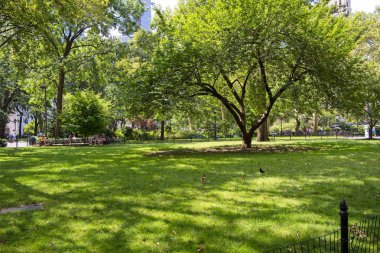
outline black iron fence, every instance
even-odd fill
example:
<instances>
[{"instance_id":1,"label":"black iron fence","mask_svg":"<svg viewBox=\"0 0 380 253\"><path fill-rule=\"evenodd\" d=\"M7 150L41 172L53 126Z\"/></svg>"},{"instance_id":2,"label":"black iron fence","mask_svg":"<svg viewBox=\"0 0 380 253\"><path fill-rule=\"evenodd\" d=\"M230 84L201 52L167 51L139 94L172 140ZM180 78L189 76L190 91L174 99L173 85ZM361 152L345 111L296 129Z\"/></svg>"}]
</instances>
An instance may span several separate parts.
<instances>
[{"instance_id":1,"label":"black iron fence","mask_svg":"<svg viewBox=\"0 0 380 253\"><path fill-rule=\"evenodd\" d=\"M380 216L376 216L367 219L357 224L355 224L349 227L349 238L350 252L361 253L376 253L380 252Z\"/></svg>"},{"instance_id":2,"label":"black iron fence","mask_svg":"<svg viewBox=\"0 0 380 253\"><path fill-rule=\"evenodd\" d=\"M348 209L346 201L343 200L340 205L341 228L337 230L325 235L308 240L293 244L290 244L283 247L264 252L266 253L341 253L380 253L380 217L378 216L370 217L359 223L349 226L348 219Z\"/></svg>"}]
</instances>

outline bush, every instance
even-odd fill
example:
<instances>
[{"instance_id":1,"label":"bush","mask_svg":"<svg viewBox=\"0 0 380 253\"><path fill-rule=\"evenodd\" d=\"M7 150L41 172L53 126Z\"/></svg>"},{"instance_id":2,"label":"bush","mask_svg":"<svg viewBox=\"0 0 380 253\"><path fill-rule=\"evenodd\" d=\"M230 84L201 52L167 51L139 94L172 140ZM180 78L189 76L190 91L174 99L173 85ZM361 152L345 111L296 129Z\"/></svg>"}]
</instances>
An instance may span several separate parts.
<instances>
[{"instance_id":1,"label":"bush","mask_svg":"<svg viewBox=\"0 0 380 253\"><path fill-rule=\"evenodd\" d=\"M103 130L103 134L104 134L106 138L111 138L115 137L115 131L111 130L113 129L106 128Z\"/></svg>"},{"instance_id":2,"label":"bush","mask_svg":"<svg viewBox=\"0 0 380 253\"><path fill-rule=\"evenodd\" d=\"M77 135L86 137L97 134L101 133L109 123L110 116L109 103L107 102L94 92L89 90L85 90L72 94L67 94L64 99L65 106L61 116L64 130L67 132L73 133ZM109 134L108 130L105 134Z\"/></svg>"},{"instance_id":3,"label":"bush","mask_svg":"<svg viewBox=\"0 0 380 253\"><path fill-rule=\"evenodd\" d=\"M154 131L147 131L136 129L134 130L133 131L133 139L136 140L151 140L155 139L156 135L156 132Z\"/></svg>"},{"instance_id":4,"label":"bush","mask_svg":"<svg viewBox=\"0 0 380 253\"><path fill-rule=\"evenodd\" d=\"M115 134L115 137L122 139L124 138L124 135L121 129L117 129L114 134Z\"/></svg>"},{"instance_id":5,"label":"bush","mask_svg":"<svg viewBox=\"0 0 380 253\"><path fill-rule=\"evenodd\" d=\"M35 124L33 120L32 122L30 122L26 125L25 125L24 129L24 133L26 134L33 135L34 133L34 128Z\"/></svg>"},{"instance_id":6,"label":"bush","mask_svg":"<svg viewBox=\"0 0 380 253\"><path fill-rule=\"evenodd\" d=\"M7 141L4 139L0 139L0 147L7 147Z\"/></svg>"},{"instance_id":7,"label":"bush","mask_svg":"<svg viewBox=\"0 0 380 253\"><path fill-rule=\"evenodd\" d=\"M126 127L124 131L124 136L125 140L132 140L134 136L133 133L133 129L129 127Z\"/></svg>"}]
</instances>

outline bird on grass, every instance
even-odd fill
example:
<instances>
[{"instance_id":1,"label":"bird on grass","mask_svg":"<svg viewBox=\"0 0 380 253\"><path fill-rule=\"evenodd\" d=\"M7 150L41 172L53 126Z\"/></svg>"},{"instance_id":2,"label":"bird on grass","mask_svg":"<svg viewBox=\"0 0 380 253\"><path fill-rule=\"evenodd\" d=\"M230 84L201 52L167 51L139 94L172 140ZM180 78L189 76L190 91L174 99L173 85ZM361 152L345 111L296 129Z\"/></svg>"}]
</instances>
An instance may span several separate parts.
<instances>
[{"instance_id":1,"label":"bird on grass","mask_svg":"<svg viewBox=\"0 0 380 253\"><path fill-rule=\"evenodd\" d=\"M259 169L260 173L264 174L265 172L266 174L266 170L262 168Z\"/></svg>"},{"instance_id":2,"label":"bird on grass","mask_svg":"<svg viewBox=\"0 0 380 253\"><path fill-rule=\"evenodd\" d=\"M206 174L205 176L204 174L201 178L201 182L202 184L206 184L207 182Z\"/></svg>"}]
</instances>

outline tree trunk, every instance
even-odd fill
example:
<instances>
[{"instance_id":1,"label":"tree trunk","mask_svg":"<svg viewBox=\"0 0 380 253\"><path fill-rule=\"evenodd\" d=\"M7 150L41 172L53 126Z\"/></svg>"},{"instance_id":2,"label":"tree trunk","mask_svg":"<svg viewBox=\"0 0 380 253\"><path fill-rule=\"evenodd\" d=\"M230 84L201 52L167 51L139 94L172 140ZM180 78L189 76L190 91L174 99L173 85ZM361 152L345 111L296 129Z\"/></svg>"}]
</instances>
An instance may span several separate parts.
<instances>
[{"instance_id":1,"label":"tree trunk","mask_svg":"<svg viewBox=\"0 0 380 253\"><path fill-rule=\"evenodd\" d=\"M373 139L373 135L372 130L375 124L373 124L373 120L371 119L370 118L369 127L369 140L372 140Z\"/></svg>"},{"instance_id":2,"label":"tree trunk","mask_svg":"<svg viewBox=\"0 0 380 253\"><path fill-rule=\"evenodd\" d=\"M251 135L247 133L243 133L243 147L244 149L251 148L252 146L252 135Z\"/></svg>"},{"instance_id":3,"label":"tree trunk","mask_svg":"<svg viewBox=\"0 0 380 253\"><path fill-rule=\"evenodd\" d=\"M257 133L257 142L262 142L269 141L269 137L268 124L268 117L261 125L258 129Z\"/></svg>"},{"instance_id":4,"label":"tree trunk","mask_svg":"<svg viewBox=\"0 0 380 253\"><path fill-rule=\"evenodd\" d=\"M296 117L296 121L295 132L297 133L299 131L301 124L301 122L298 117Z\"/></svg>"},{"instance_id":5,"label":"tree trunk","mask_svg":"<svg viewBox=\"0 0 380 253\"><path fill-rule=\"evenodd\" d=\"M19 111L20 115L18 116L20 116L19 121L19 133L18 134L21 139L22 133L22 125L23 117L23 113Z\"/></svg>"},{"instance_id":6,"label":"tree trunk","mask_svg":"<svg viewBox=\"0 0 380 253\"><path fill-rule=\"evenodd\" d=\"M318 115L315 111L315 113L313 113L313 132L314 134L318 133Z\"/></svg>"},{"instance_id":7,"label":"tree trunk","mask_svg":"<svg viewBox=\"0 0 380 253\"><path fill-rule=\"evenodd\" d=\"M6 138L5 134L6 124L8 124L4 121L5 122L1 121L0 122L0 139L4 139Z\"/></svg>"},{"instance_id":8,"label":"tree trunk","mask_svg":"<svg viewBox=\"0 0 380 253\"><path fill-rule=\"evenodd\" d=\"M34 116L34 135L36 136L38 133L38 118L35 114Z\"/></svg>"},{"instance_id":9,"label":"tree trunk","mask_svg":"<svg viewBox=\"0 0 380 253\"><path fill-rule=\"evenodd\" d=\"M38 114L38 120L39 124L38 125L40 134L41 133L45 132L44 131L44 120L42 114L40 114L39 116Z\"/></svg>"},{"instance_id":10,"label":"tree trunk","mask_svg":"<svg viewBox=\"0 0 380 253\"><path fill-rule=\"evenodd\" d=\"M214 119L213 130L214 134L213 138L215 142L217 139L217 124L216 120L217 122L216 116L216 112L214 112Z\"/></svg>"},{"instance_id":11,"label":"tree trunk","mask_svg":"<svg viewBox=\"0 0 380 253\"><path fill-rule=\"evenodd\" d=\"M161 133L160 140L163 141L165 140L165 122L163 119L161 122Z\"/></svg>"},{"instance_id":12,"label":"tree trunk","mask_svg":"<svg viewBox=\"0 0 380 253\"><path fill-rule=\"evenodd\" d=\"M57 109L56 120L55 134L55 138L60 137L62 134L62 122L61 117L63 105L63 94L65 78L65 72L63 68L61 68L59 74L59 79L57 91L57 98L56 105Z\"/></svg>"},{"instance_id":13,"label":"tree trunk","mask_svg":"<svg viewBox=\"0 0 380 253\"><path fill-rule=\"evenodd\" d=\"M188 120L189 131L193 131L194 129L194 125L192 121L192 119L189 115Z\"/></svg>"}]
</instances>

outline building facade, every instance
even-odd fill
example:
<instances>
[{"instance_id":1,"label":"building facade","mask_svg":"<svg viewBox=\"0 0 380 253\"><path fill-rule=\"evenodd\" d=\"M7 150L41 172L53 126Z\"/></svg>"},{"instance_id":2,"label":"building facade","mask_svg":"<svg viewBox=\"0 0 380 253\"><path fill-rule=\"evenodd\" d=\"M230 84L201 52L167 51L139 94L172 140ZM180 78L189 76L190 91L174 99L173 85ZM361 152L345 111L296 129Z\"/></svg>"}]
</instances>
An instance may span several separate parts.
<instances>
[{"instance_id":1,"label":"building facade","mask_svg":"<svg viewBox=\"0 0 380 253\"><path fill-rule=\"evenodd\" d=\"M13 113L8 115L8 123L6 124L5 133L6 136L9 136L15 133L15 135L16 133L19 137L21 133L21 136L24 135L24 128L28 122L28 118L29 118L28 112L24 111L26 112L23 112L23 118L22 116L21 118L19 113ZM21 123L20 121L21 119Z\"/></svg>"},{"instance_id":2,"label":"building facade","mask_svg":"<svg viewBox=\"0 0 380 253\"><path fill-rule=\"evenodd\" d=\"M352 9L351 0L331 0L330 3L330 5L335 5L337 8L336 14L339 15L343 15L348 16L352 13Z\"/></svg>"}]
</instances>

